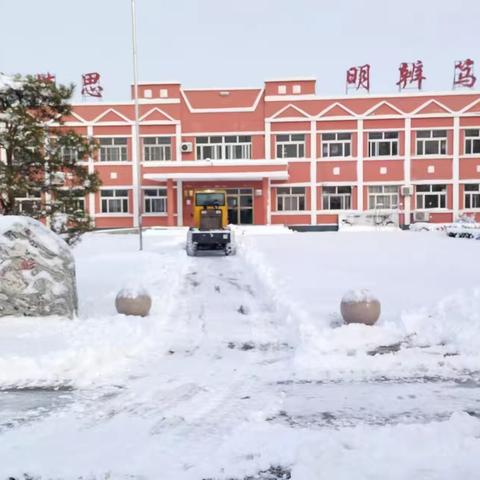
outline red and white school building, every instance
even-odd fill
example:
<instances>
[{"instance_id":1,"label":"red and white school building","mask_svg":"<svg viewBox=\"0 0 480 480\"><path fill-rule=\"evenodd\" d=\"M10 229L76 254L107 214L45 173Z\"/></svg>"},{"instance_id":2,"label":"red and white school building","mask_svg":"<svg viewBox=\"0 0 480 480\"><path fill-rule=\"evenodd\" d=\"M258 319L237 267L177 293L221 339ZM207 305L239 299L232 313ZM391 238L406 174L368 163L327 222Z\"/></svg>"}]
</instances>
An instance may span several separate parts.
<instances>
[{"instance_id":1,"label":"red and white school building","mask_svg":"<svg viewBox=\"0 0 480 480\"><path fill-rule=\"evenodd\" d=\"M144 226L189 226L192 222L192 196L197 188L219 188L227 190L230 222L245 224L283 224L304 229L336 229L341 215L365 211L391 211L397 213L400 225L406 226L415 221L451 222L464 213L475 215L480 222L480 93L469 91L434 93L419 92L382 95L370 94L329 98L316 95L316 80L309 78L267 80L262 88L230 88L184 89L178 82L153 82L139 84L140 119L139 124L140 148L137 149L133 100L117 103L82 103L74 105L73 114L64 121L81 134L95 138L101 147L95 157L87 160L89 168L98 172L103 183L101 190L85 199L85 207L94 219L96 228L136 227L140 207ZM142 206L138 202L140 188L143 193Z\"/></svg>"}]
</instances>

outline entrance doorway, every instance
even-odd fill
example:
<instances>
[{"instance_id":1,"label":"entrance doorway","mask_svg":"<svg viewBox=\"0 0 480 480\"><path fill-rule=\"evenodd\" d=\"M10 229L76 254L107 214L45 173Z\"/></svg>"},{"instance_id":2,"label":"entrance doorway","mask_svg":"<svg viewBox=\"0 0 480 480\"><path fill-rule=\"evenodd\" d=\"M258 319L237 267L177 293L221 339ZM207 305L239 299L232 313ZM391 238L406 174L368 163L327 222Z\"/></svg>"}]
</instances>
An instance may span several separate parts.
<instances>
[{"instance_id":1,"label":"entrance doorway","mask_svg":"<svg viewBox=\"0 0 480 480\"><path fill-rule=\"evenodd\" d=\"M228 220L229 224L253 224L253 189L247 189L226 189L228 210Z\"/></svg>"}]
</instances>

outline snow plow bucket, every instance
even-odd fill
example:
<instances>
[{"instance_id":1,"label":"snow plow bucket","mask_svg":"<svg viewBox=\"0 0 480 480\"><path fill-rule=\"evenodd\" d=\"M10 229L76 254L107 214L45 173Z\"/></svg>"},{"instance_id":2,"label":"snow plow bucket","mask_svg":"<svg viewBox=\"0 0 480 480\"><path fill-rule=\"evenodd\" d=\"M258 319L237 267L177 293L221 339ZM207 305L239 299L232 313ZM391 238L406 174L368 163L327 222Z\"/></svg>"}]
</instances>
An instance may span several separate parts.
<instances>
[{"instance_id":1,"label":"snow plow bucket","mask_svg":"<svg viewBox=\"0 0 480 480\"><path fill-rule=\"evenodd\" d=\"M187 243L186 247L187 255L191 256L195 256L198 251L223 251L227 256L235 253L232 231L227 229L215 230L207 230L203 231L192 227L188 232L187 237Z\"/></svg>"}]
</instances>

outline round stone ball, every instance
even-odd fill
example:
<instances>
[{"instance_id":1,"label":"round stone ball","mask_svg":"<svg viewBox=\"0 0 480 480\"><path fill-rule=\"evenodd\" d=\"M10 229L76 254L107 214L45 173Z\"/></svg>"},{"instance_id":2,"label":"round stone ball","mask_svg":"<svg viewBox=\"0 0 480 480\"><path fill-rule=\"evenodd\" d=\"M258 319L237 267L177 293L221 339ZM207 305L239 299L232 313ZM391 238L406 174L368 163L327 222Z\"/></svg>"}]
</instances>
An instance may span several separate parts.
<instances>
[{"instance_id":1,"label":"round stone ball","mask_svg":"<svg viewBox=\"0 0 480 480\"><path fill-rule=\"evenodd\" d=\"M146 317L149 314L152 303L150 295L143 289L136 289L124 288L118 293L115 300L115 306L118 313L126 315Z\"/></svg>"},{"instance_id":2,"label":"round stone ball","mask_svg":"<svg viewBox=\"0 0 480 480\"><path fill-rule=\"evenodd\" d=\"M340 307L342 316L346 324L357 323L368 325L374 325L380 316L381 310L381 305L378 299L367 289L362 289L358 290L350 290L342 298Z\"/></svg>"}]
</instances>

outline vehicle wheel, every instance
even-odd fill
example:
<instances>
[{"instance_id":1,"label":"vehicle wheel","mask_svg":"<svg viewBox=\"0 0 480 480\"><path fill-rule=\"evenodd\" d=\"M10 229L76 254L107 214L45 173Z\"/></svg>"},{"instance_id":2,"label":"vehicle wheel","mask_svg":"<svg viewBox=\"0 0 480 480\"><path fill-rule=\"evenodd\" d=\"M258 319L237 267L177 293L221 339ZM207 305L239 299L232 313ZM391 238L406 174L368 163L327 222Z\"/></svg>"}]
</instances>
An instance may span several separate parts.
<instances>
[{"instance_id":1,"label":"vehicle wheel","mask_svg":"<svg viewBox=\"0 0 480 480\"><path fill-rule=\"evenodd\" d=\"M194 243L187 243L186 250L188 256L196 256L197 250L197 245Z\"/></svg>"},{"instance_id":2,"label":"vehicle wheel","mask_svg":"<svg viewBox=\"0 0 480 480\"><path fill-rule=\"evenodd\" d=\"M227 244L225 247L225 254L226 256L230 255L234 255L235 253L235 249L233 245L231 244Z\"/></svg>"}]
</instances>

